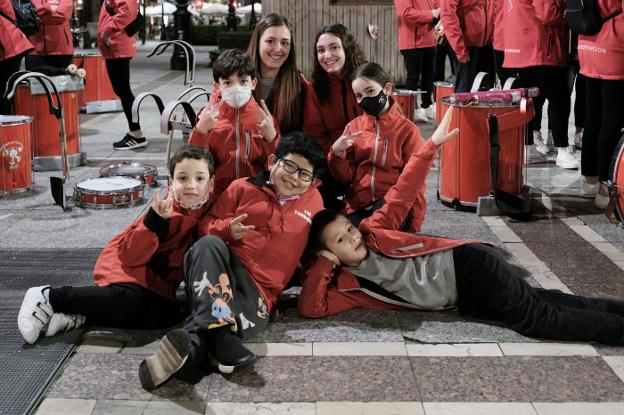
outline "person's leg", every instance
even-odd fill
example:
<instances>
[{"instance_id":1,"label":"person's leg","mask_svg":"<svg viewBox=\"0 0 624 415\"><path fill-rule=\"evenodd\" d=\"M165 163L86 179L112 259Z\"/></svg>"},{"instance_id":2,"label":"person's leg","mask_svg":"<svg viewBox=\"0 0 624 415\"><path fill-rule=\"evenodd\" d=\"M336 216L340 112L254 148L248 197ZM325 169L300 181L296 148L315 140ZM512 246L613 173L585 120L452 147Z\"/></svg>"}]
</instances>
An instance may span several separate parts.
<instances>
[{"instance_id":1,"label":"person's leg","mask_svg":"<svg viewBox=\"0 0 624 415\"><path fill-rule=\"evenodd\" d=\"M11 105L9 101L3 98L5 91L7 82L11 75L20 70L21 61L23 57L22 55L0 61L0 115L9 115L12 113L11 109Z\"/></svg>"},{"instance_id":2,"label":"person's leg","mask_svg":"<svg viewBox=\"0 0 624 415\"><path fill-rule=\"evenodd\" d=\"M124 113L126 117L129 129L129 133L119 142L114 143L114 148L119 149L129 149L143 147L146 145L146 140L142 136L140 124L132 122L132 114L131 109L135 98L130 87L130 62L131 58L119 58L117 59L106 59L106 66L109 78L114 92L120 98ZM123 143L130 140L130 143Z\"/></svg>"},{"instance_id":3,"label":"person's leg","mask_svg":"<svg viewBox=\"0 0 624 415\"><path fill-rule=\"evenodd\" d=\"M434 49L434 76L433 78L434 82L439 82L447 80L445 73L446 65L446 59L447 55L446 46L438 44Z\"/></svg>"},{"instance_id":4,"label":"person's leg","mask_svg":"<svg viewBox=\"0 0 624 415\"><path fill-rule=\"evenodd\" d=\"M598 154L598 136L600 132L602 111L602 91L600 85L600 80L587 77L582 78L585 84L585 108L584 127L582 139L581 160L581 174L588 185L596 185L598 182L599 171ZM588 187L587 192L589 196L595 195L598 189Z\"/></svg>"},{"instance_id":5,"label":"person's leg","mask_svg":"<svg viewBox=\"0 0 624 415\"><path fill-rule=\"evenodd\" d=\"M455 92L469 92L477 72L478 56L478 52L476 47L468 47L470 58L469 62L463 63L456 60L456 75ZM451 49L451 53L456 57L453 51Z\"/></svg>"},{"instance_id":6,"label":"person's leg","mask_svg":"<svg viewBox=\"0 0 624 415\"><path fill-rule=\"evenodd\" d=\"M624 340L624 318L616 314L556 305L544 300L537 291L517 275L515 271L494 248L481 244L469 244L456 248L453 252L458 292L458 310L463 313L470 314L480 317L505 322L514 330L524 335L559 340L582 341L596 341L607 344L622 344Z\"/></svg>"},{"instance_id":7,"label":"person's leg","mask_svg":"<svg viewBox=\"0 0 624 415\"><path fill-rule=\"evenodd\" d=\"M417 90L420 81L422 62L422 55L418 49L409 49L403 50L401 52L404 58L404 63L406 70L406 75L405 88L409 90Z\"/></svg>"},{"instance_id":8,"label":"person's leg","mask_svg":"<svg viewBox=\"0 0 624 415\"><path fill-rule=\"evenodd\" d=\"M536 291L543 300L547 301L556 306L591 310L608 313L613 313L618 315L624 317L624 301L586 297L574 295L555 290L536 288Z\"/></svg>"},{"instance_id":9,"label":"person's leg","mask_svg":"<svg viewBox=\"0 0 624 415\"><path fill-rule=\"evenodd\" d=\"M622 111L621 100L624 93L624 80L600 80L601 96L602 101L601 106L602 110L600 131L598 137L598 154L599 176L600 181L605 183L610 179L609 175L609 171L615 149L622 136L621 128L624 128L624 112Z\"/></svg>"},{"instance_id":10,"label":"person's leg","mask_svg":"<svg viewBox=\"0 0 624 415\"><path fill-rule=\"evenodd\" d=\"M543 67L543 71L545 79L542 88L545 95L549 102L549 113L551 117L549 120L549 124L552 128L554 143L555 147L560 148L566 148L569 146L568 137L568 123L570 112L570 100L568 92L567 75L567 67Z\"/></svg>"},{"instance_id":11,"label":"person's leg","mask_svg":"<svg viewBox=\"0 0 624 415\"><path fill-rule=\"evenodd\" d=\"M433 83L433 79L435 52L435 48L422 48L422 63L421 88L424 92L421 96L422 102L421 108L428 109L432 104Z\"/></svg>"},{"instance_id":12,"label":"person's leg","mask_svg":"<svg viewBox=\"0 0 624 415\"><path fill-rule=\"evenodd\" d=\"M494 87L495 83L496 71L495 59L493 47L491 44L478 48L477 49L477 62L475 75L480 72L484 72L488 74L484 79L481 86L481 90L488 90Z\"/></svg>"}]
</instances>

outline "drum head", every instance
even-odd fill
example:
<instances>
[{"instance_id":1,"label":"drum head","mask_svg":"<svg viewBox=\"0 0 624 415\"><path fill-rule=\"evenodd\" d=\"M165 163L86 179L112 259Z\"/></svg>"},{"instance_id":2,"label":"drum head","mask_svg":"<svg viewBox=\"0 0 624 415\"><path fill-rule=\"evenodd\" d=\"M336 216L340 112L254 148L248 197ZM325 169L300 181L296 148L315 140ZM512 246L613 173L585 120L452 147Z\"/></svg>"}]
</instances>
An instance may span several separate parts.
<instances>
[{"instance_id":1,"label":"drum head","mask_svg":"<svg viewBox=\"0 0 624 415\"><path fill-rule=\"evenodd\" d=\"M78 188L95 192L112 192L132 189L138 186L142 186L144 184L139 180L126 177L102 177L100 178L88 179L80 182L75 186Z\"/></svg>"},{"instance_id":2,"label":"drum head","mask_svg":"<svg viewBox=\"0 0 624 415\"><path fill-rule=\"evenodd\" d=\"M111 165L101 169L100 174L101 177L112 176L121 176L138 177L143 175L151 171L155 171L155 167L150 165L140 164L142 163L123 163Z\"/></svg>"},{"instance_id":3,"label":"drum head","mask_svg":"<svg viewBox=\"0 0 624 415\"><path fill-rule=\"evenodd\" d=\"M19 115L0 115L0 126L8 126L13 125L24 124L32 122L33 117L29 116Z\"/></svg>"}]
</instances>

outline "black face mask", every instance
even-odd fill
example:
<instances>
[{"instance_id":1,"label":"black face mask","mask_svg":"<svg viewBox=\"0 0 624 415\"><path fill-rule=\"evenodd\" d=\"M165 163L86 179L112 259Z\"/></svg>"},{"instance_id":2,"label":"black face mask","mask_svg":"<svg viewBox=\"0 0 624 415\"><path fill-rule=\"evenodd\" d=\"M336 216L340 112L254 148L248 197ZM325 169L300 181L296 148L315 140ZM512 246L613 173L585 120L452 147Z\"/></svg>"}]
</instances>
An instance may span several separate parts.
<instances>
[{"instance_id":1,"label":"black face mask","mask_svg":"<svg viewBox=\"0 0 624 415\"><path fill-rule=\"evenodd\" d=\"M367 113L373 116L378 116L385 106L388 100L387 96L382 89L377 96L373 97L365 97L361 100L359 104L362 109Z\"/></svg>"}]
</instances>

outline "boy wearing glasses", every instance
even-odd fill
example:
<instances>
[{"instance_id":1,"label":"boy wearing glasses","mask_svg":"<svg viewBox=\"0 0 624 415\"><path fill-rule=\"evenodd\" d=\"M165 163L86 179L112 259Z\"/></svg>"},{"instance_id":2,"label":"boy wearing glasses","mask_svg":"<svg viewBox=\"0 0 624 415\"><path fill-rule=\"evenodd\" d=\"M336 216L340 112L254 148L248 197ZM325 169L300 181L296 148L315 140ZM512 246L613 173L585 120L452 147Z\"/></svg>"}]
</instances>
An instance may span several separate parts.
<instances>
[{"instance_id":1,"label":"boy wearing glasses","mask_svg":"<svg viewBox=\"0 0 624 415\"><path fill-rule=\"evenodd\" d=\"M161 340L157 353L144 360L140 365L139 376L143 387L148 390L157 387L175 374L179 377L189 369L201 367L207 362L224 373L230 373L237 367L252 363L257 357L242 345L242 341L256 335L267 325L270 313L276 304L278 297L292 277L306 245L312 217L324 207L317 187L321 182L313 176L324 162L323 152L314 140L301 132L293 132L283 136L274 153L268 157L268 171L263 171L255 177L234 180L226 190L220 194L199 227L200 236L205 235L186 252L184 266L187 297L190 303L191 313L183 328L170 331Z\"/></svg>"},{"instance_id":2,"label":"boy wearing glasses","mask_svg":"<svg viewBox=\"0 0 624 415\"><path fill-rule=\"evenodd\" d=\"M273 153L279 140L278 126L262 99L259 104L253 99L252 94L257 84L256 69L253 59L245 52L235 49L229 49L220 54L213 65L214 91L220 91L221 101L211 100L198 116L198 121L190 136L189 143L209 149L215 160L215 196L223 192L232 181L239 178L254 176L265 168L268 156Z\"/></svg>"}]
</instances>

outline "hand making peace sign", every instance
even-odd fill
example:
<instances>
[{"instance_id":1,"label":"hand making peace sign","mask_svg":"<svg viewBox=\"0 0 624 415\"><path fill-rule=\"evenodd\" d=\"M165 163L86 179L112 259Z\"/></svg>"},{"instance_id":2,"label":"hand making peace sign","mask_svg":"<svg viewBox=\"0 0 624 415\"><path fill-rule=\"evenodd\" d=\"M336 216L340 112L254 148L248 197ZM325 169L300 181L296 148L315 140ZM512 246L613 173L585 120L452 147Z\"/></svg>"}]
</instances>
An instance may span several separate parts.
<instances>
[{"instance_id":1,"label":"hand making peace sign","mask_svg":"<svg viewBox=\"0 0 624 415\"><path fill-rule=\"evenodd\" d=\"M163 199L161 199L161 190L159 189L155 192L151 207L156 213L164 219L168 219L171 215L173 211L173 191L171 185L167 190L166 197Z\"/></svg>"},{"instance_id":2,"label":"hand making peace sign","mask_svg":"<svg viewBox=\"0 0 624 415\"><path fill-rule=\"evenodd\" d=\"M257 118L257 126L260 131L262 135L267 141L271 142L277 137L277 133L274 126L272 114L270 112L264 100L261 100L259 107L259 114Z\"/></svg>"}]
</instances>

